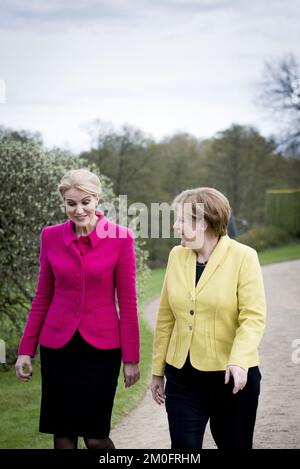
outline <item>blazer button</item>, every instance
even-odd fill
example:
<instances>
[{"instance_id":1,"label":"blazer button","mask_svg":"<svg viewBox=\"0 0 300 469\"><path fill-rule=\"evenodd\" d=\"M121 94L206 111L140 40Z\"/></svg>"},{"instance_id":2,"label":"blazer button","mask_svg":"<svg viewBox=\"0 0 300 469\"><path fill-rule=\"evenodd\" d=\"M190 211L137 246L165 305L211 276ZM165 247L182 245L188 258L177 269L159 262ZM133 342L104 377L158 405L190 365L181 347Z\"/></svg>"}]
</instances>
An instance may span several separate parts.
<instances>
[{"instance_id":1,"label":"blazer button","mask_svg":"<svg viewBox=\"0 0 300 469\"><path fill-rule=\"evenodd\" d=\"M194 315L194 310L190 310L190 314L193 315Z\"/></svg>"},{"instance_id":2,"label":"blazer button","mask_svg":"<svg viewBox=\"0 0 300 469\"><path fill-rule=\"evenodd\" d=\"M192 325L190 324L189 323L188 328L191 332L192 328Z\"/></svg>"},{"instance_id":3,"label":"blazer button","mask_svg":"<svg viewBox=\"0 0 300 469\"><path fill-rule=\"evenodd\" d=\"M76 317L79 317L80 315L80 311L78 311L75 313Z\"/></svg>"},{"instance_id":4,"label":"blazer button","mask_svg":"<svg viewBox=\"0 0 300 469\"><path fill-rule=\"evenodd\" d=\"M81 301L80 298L77 298L76 300L76 304L80 304Z\"/></svg>"},{"instance_id":5,"label":"blazer button","mask_svg":"<svg viewBox=\"0 0 300 469\"><path fill-rule=\"evenodd\" d=\"M80 278L80 273L76 273L76 277L77 279Z\"/></svg>"},{"instance_id":6,"label":"blazer button","mask_svg":"<svg viewBox=\"0 0 300 469\"><path fill-rule=\"evenodd\" d=\"M76 288L79 292L81 289L80 285L77 285Z\"/></svg>"}]
</instances>

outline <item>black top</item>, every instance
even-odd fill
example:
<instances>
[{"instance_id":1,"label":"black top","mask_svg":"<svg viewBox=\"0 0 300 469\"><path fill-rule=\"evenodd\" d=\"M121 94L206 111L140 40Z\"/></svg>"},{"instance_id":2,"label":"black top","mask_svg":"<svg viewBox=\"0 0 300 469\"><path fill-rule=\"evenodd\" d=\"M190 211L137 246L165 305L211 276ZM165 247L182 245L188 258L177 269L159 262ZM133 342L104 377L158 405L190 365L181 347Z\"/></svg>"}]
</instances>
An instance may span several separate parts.
<instances>
[{"instance_id":1,"label":"black top","mask_svg":"<svg viewBox=\"0 0 300 469\"><path fill-rule=\"evenodd\" d=\"M197 261L196 264L196 278L195 285L197 285L198 281L200 278L203 272L206 265L206 263L201 263Z\"/></svg>"}]
</instances>

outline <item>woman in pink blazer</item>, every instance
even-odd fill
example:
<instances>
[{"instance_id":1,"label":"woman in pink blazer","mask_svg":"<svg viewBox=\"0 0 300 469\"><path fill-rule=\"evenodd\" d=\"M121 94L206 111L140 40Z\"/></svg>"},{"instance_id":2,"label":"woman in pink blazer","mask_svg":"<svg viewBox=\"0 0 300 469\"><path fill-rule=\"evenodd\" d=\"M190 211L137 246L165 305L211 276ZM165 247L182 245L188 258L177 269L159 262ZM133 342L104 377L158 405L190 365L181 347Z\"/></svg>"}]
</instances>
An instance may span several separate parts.
<instances>
[{"instance_id":1,"label":"woman in pink blazer","mask_svg":"<svg viewBox=\"0 0 300 469\"><path fill-rule=\"evenodd\" d=\"M40 347L42 390L39 432L54 434L54 448L77 448L78 436L83 436L87 448L103 449L115 447L109 436L112 409L121 364L123 360L124 383L127 388L139 380L139 358L140 348L136 293L136 264L134 246L134 235L130 229L111 222L96 208L100 198L101 188L98 176L85 169L69 170L60 181L59 190L64 202L68 221L43 228L40 239L40 268L37 287L19 347L16 368L17 377L27 382L32 374L32 361L39 343ZM116 293L118 302L118 310L116 304Z\"/></svg>"}]
</instances>

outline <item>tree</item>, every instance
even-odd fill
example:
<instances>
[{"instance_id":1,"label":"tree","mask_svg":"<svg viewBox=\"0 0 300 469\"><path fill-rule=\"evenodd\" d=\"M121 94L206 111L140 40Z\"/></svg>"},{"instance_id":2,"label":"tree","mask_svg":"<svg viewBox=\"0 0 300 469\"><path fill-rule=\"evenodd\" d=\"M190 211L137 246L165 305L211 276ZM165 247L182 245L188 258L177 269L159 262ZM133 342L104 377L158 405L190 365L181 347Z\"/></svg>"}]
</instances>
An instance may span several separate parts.
<instances>
[{"instance_id":1,"label":"tree","mask_svg":"<svg viewBox=\"0 0 300 469\"><path fill-rule=\"evenodd\" d=\"M25 143L26 142L30 142L35 143L39 145L43 145L43 141L42 136L40 132L33 132L25 130L14 130L10 128L4 126L0 126L0 142L9 141L17 141Z\"/></svg>"},{"instance_id":2,"label":"tree","mask_svg":"<svg viewBox=\"0 0 300 469\"><path fill-rule=\"evenodd\" d=\"M245 219L252 224L262 222L264 218L264 201L266 189L274 188L285 179L284 164L283 158L275 152L274 142L267 140L259 134L255 128L234 124L230 128L218 133L206 147L206 160L205 165L208 169L207 174L207 185L212 186L221 191L227 196L234 213L237 218Z\"/></svg>"},{"instance_id":3,"label":"tree","mask_svg":"<svg viewBox=\"0 0 300 469\"><path fill-rule=\"evenodd\" d=\"M164 139L159 146L161 162L161 169L163 176L162 182L169 194L170 202L177 195L184 190L188 188L198 187L204 184L207 174L206 168L203 166L202 147L202 142L190 134L179 132L170 137Z\"/></svg>"},{"instance_id":4,"label":"tree","mask_svg":"<svg viewBox=\"0 0 300 469\"><path fill-rule=\"evenodd\" d=\"M101 172L109 177L113 182L113 188L116 195L126 194L130 199L131 187L136 181L145 167L149 164L150 156L148 149L152 140L139 130L129 125L125 125L119 130L114 129L112 125L105 123L100 120L95 120L92 125L89 132L92 137L95 148L90 151L82 153L80 156L89 162L95 163Z\"/></svg>"}]
</instances>

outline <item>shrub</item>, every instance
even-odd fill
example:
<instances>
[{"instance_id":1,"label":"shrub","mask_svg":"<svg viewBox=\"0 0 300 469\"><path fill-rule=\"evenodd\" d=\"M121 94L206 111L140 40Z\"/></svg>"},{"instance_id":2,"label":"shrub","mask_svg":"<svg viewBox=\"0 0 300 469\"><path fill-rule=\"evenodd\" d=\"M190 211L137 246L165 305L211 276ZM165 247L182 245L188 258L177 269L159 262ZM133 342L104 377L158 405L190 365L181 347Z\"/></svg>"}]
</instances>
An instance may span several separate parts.
<instances>
[{"instance_id":1,"label":"shrub","mask_svg":"<svg viewBox=\"0 0 300 469\"><path fill-rule=\"evenodd\" d=\"M269 248L278 246L290 242L292 239L291 235L286 231L271 225L266 225L264 226L256 226L247 231L243 234L238 236L236 240L253 248L259 251Z\"/></svg>"}]
</instances>

